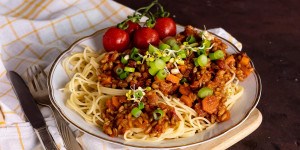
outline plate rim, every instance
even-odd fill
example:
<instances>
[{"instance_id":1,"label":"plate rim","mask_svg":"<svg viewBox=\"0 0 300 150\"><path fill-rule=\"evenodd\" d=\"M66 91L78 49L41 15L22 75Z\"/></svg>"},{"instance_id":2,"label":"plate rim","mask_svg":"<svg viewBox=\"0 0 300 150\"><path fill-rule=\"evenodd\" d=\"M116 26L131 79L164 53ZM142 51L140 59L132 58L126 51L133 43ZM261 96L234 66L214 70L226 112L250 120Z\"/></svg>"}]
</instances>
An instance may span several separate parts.
<instances>
[{"instance_id":1,"label":"plate rim","mask_svg":"<svg viewBox=\"0 0 300 150\"><path fill-rule=\"evenodd\" d=\"M251 108L246 114L243 119L237 123L233 125L228 129L224 131L219 134L207 139L187 144L175 146L158 147L148 146L141 146L133 145L116 141L111 140L94 134L80 127L76 124L64 114L60 107L56 104L54 99L52 95L53 95L53 91L51 82L54 68L58 65L58 62L61 58L63 56L68 52L79 42L85 40L94 36L101 32L110 28L113 27L113 26L109 27L108 27L98 30L91 34L83 37L75 41L65 50L59 55L57 56L50 69L49 74L47 78L48 88L49 97L52 104L57 110L62 117L68 122L74 126L81 131L95 137L108 142L121 145L126 146L137 148L180 148L192 146L205 143L218 138L238 127L240 125L249 117L251 112L255 109L258 104L260 100L262 89L261 77L255 68L253 61L250 58L250 62L254 69L255 79L256 79L258 84L257 93L254 105ZM236 46L228 40L213 33L212 34L228 43L233 47L235 52L240 52ZM185 26L177 24L175 24L182 27L186 27ZM196 28L196 29L201 30L201 29Z\"/></svg>"}]
</instances>

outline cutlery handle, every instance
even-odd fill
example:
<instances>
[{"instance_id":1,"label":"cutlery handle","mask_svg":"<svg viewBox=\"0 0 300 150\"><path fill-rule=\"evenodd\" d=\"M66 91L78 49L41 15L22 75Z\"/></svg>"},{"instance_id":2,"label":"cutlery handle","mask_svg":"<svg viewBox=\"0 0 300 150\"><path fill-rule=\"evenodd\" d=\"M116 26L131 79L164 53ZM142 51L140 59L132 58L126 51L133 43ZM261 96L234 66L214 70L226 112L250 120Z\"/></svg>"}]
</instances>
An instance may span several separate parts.
<instances>
[{"instance_id":1,"label":"cutlery handle","mask_svg":"<svg viewBox=\"0 0 300 150\"><path fill-rule=\"evenodd\" d=\"M45 150L58 150L58 148L57 148L55 143L49 132L47 128L47 126L43 126L43 127L35 129L34 129L38 137L41 142L42 145Z\"/></svg>"},{"instance_id":2,"label":"cutlery handle","mask_svg":"<svg viewBox=\"0 0 300 150\"><path fill-rule=\"evenodd\" d=\"M66 150L82 150L81 146L77 143L76 138L72 131L65 120L61 117L59 113L53 105L50 105L55 117L58 128L58 132L59 131L62 138L64 142Z\"/></svg>"}]
</instances>

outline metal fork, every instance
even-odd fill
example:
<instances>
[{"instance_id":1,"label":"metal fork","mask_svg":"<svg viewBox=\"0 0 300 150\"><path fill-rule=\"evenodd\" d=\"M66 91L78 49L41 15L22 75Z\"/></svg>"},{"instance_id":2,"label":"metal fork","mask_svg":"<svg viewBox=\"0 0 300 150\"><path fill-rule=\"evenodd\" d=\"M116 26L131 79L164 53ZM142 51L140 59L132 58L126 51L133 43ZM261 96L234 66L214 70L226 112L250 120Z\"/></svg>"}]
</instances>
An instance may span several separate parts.
<instances>
[{"instance_id":1,"label":"metal fork","mask_svg":"<svg viewBox=\"0 0 300 150\"><path fill-rule=\"evenodd\" d=\"M52 110L54 114L58 128L58 130L60 133L64 142L65 148L68 150L80 150L82 149L78 143L77 144L76 138L67 124L65 120L61 117L59 113L56 109L52 104L49 98L49 96L47 86L47 76L45 72L43 71L39 65L34 65L36 66L29 67L27 70L27 83L30 90L34 98L39 104L50 107Z\"/></svg>"}]
</instances>

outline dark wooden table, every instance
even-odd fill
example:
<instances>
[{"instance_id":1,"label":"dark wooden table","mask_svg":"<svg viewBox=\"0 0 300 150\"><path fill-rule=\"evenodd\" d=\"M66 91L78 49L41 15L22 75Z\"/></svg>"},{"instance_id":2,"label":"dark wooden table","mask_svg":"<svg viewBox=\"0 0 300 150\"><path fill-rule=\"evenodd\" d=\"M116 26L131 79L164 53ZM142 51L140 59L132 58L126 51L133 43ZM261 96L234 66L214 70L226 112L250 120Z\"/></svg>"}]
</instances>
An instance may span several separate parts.
<instances>
[{"instance_id":1,"label":"dark wooden table","mask_svg":"<svg viewBox=\"0 0 300 150\"><path fill-rule=\"evenodd\" d=\"M281 149L292 150L300 149L300 88L299 84L300 76L300 1L296 0L245 0L241 1L229 0L159 0L164 5L165 9L175 15L174 19L176 23L184 25L191 25L202 28L204 24L208 28L222 27L239 40L243 45L243 52L246 52L254 62L256 68L260 74L262 79L263 89L261 99L257 108L263 113L263 121L260 127L250 135L230 148L231 150L252 149L277 150ZM116 0L116 1L129 7L135 9L148 5L152 1L148 0Z\"/></svg>"}]
</instances>

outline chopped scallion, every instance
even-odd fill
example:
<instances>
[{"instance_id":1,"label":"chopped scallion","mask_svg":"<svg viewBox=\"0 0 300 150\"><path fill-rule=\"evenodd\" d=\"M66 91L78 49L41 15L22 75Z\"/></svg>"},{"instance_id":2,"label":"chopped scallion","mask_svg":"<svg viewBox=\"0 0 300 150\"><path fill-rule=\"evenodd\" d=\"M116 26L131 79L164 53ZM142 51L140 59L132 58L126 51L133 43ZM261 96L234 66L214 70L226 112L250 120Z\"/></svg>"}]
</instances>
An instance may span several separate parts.
<instances>
[{"instance_id":1,"label":"chopped scallion","mask_svg":"<svg viewBox=\"0 0 300 150\"><path fill-rule=\"evenodd\" d=\"M127 77L129 74L129 72L124 72L120 74L120 79L122 79L122 80L126 78L127 78Z\"/></svg>"},{"instance_id":2,"label":"chopped scallion","mask_svg":"<svg viewBox=\"0 0 300 150\"><path fill-rule=\"evenodd\" d=\"M179 82L183 84L184 83L188 81L186 80L188 79L184 78Z\"/></svg>"},{"instance_id":3,"label":"chopped scallion","mask_svg":"<svg viewBox=\"0 0 300 150\"><path fill-rule=\"evenodd\" d=\"M156 109L153 113L154 120L158 120L162 118L163 116L163 111L159 109L157 111Z\"/></svg>"},{"instance_id":4,"label":"chopped scallion","mask_svg":"<svg viewBox=\"0 0 300 150\"><path fill-rule=\"evenodd\" d=\"M121 75L123 73L123 69L120 67L115 70L115 71L117 75Z\"/></svg>"},{"instance_id":5,"label":"chopped scallion","mask_svg":"<svg viewBox=\"0 0 300 150\"><path fill-rule=\"evenodd\" d=\"M208 62L207 55L206 57L203 53L202 55L200 55L197 59L198 64L202 67L206 65Z\"/></svg>"},{"instance_id":6,"label":"chopped scallion","mask_svg":"<svg viewBox=\"0 0 300 150\"><path fill-rule=\"evenodd\" d=\"M122 56L121 57L121 63L126 64L127 64L129 59L129 55L124 55Z\"/></svg>"},{"instance_id":7,"label":"chopped scallion","mask_svg":"<svg viewBox=\"0 0 300 150\"><path fill-rule=\"evenodd\" d=\"M156 51L157 50L158 50L156 47L150 44L148 49L149 53L152 53Z\"/></svg>"},{"instance_id":8,"label":"chopped scallion","mask_svg":"<svg viewBox=\"0 0 300 150\"><path fill-rule=\"evenodd\" d=\"M176 44L177 44L177 42L175 38L171 38L167 40L166 43L171 46L172 46Z\"/></svg>"},{"instance_id":9,"label":"chopped scallion","mask_svg":"<svg viewBox=\"0 0 300 150\"><path fill-rule=\"evenodd\" d=\"M144 103L142 102L140 102L138 107L141 111L144 107Z\"/></svg>"},{"instance_id":10,"label":"chopped scallion","mask_svg":"<svg viewBox=\"0 0 300 150\"><path fill-rule=\"evenodd\" d=\"M135 96L135 97L139 98L143 96L143 92L139 90L138 90L134 92Z\"/></svg>"},{"instance_id":11,"label":"chopped scallion","mask_svg":"<svg viewBox=\"0 0 300 150\"><path fill-rule=\"evenodd\" d=\"M136 61L141 61L142 59L143 58L138 55L139 50L137 48L133 47L130 53L130 59L132 59Z\"/></svg>"},{"instance_id":12,"label":"chopped scallion","mask_svg":"<svg viewBox=\"0 0 300 150\"><path fill-rule=\"evenodd\" d=\"M171 56L169 55L167 56L161 57L161 58L164 62L168 62L171 58Z\"/></svg>"},{"instance_id":13,"label":"chopped scallion","mask_svg":"<svg viewBox=\"0 0 300 150\"><path fill-rule=\"evenodd\" d=\"M201 98L205 98L205 97L213 94L213 90L209 88L205 87L203 88L201 88L198 92L198 96Z\"/></svg>"},{"instance_id":14,"label":"chopped scallion","mask_svg":"<svg viewBox=\"0 0 300 150\"><path fill-rule=\"evenodd\" d=\"M159 47L159 49L163 50L172 48L167 44L160 44Z\"/></svg>"},{"instance_id":15,"label":"chopped scallion","mask_svg":"<svg viewBox=\"0 0 300 150\"><path fill-rule=\"evenodd\" d=\"M204 48L209 48L211 46L211 42L210 41L205 39L205 40L202 41L202 44L206 47Z\"/></svg>"},{"instance_id":16,"label":"chopped scallion","mask_svg":"<svg viewBox=\"0 0 300 150\"><path fill-rule=\"evenodd\" d=\"M156 75L157 78L161 80L165 79L167 75L167 73L165 69L161 69L161 71L160 69Z\"/></svg>"},{"instance_id":17,"label":"chopped scallion","mask_svg":"<svg viewBox=\"0 0 300 150\"><path fill-rule=\"evenodd\" d=\"M159 70L159 69L154 68L150 67L148 71L150 75L155 76L156 74Z\"/></svg>"},{"instance_id":18,"label":"chopped scallion","mask_svg":"<svg viewBox=\"0 0 300 150\"><path fill-rule=\"evenodd\" d=\"M180 48L180 46L176 44L174 44L171 49L174 50L179 50Z\"/></svg>"},{"instance_id":19,"label":"chopped scallion","mask_svg":"<svg viewBox=\"0 0 300 150\"><path fill-rule=\"evenodd\" d=\"M125 66L124 71L129 72L135 72L135 68L130 67L126 67Z\"/></svg>"},{"instance_id":20,"label":"chopped scallion","mask_svg":"<svg viewBox=\"0 0 300 150\"><path fill-rule=\"evenodd\" d=\"M139 108L135 107L134 107L131 112L132 115L137 118L138 117L139 117L142 112Z\"/></svg>"},{"instance_id":21,"label":"chopped scallion","mask_svg":"<svg viewBox=\"0 0 300 150\"><path fill-rule=\"evenodd\" d=\"M157 70L164 69L166 65L166 63L161 59L157 59L153 62L155 63L150 63L150 67L156 69Z\"/></svg>"},{"instance_id":22,"label":"chopped scallion","mask_svg":"<svg viewBox=\"0 0 300 150\"><path fill-rule=\"evenodd\" d=\"M211 53L210 52L209 57L211 60L215 60L223 58L225 54L224 53L222 50L218 50L213 53Z\"/></svg>"},{"instance_id":23,"label":"chopped scallion","mask_svg":"<svg viewBox=\"0 0 300 150\"><path fill-rule=\"evenodd\" d=\"M195 42L196 40L194 36L192 35L191 35L187 37L186 41L190 44Z\"/></svg>"}]
</instances>

